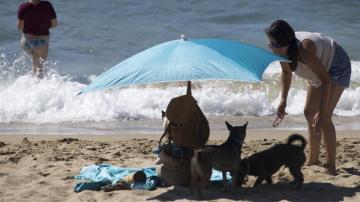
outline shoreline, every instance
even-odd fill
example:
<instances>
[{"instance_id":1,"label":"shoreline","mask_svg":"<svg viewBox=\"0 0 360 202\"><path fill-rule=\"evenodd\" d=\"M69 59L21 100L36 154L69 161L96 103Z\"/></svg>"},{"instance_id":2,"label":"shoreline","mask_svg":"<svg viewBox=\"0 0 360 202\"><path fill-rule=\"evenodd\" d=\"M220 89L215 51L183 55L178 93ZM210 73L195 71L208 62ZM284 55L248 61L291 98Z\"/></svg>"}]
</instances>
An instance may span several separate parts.
<instances>
[{"instance_id":1,"label":"shoreline","mask_svg":"<svg viewBox=\"0 0 360 202\"><path fill-rule=\"evenodd\" d=\"M131 134L107 135L98 135L76 134L26 134L13 134L0 134L0 141L12 143L20 142L24 138L26 137L30 140L36 141L47 140L55 140L65 138L77 138L81 140L102 141L122 140L137 139L159 140L162 134L158 133L151 133L141 134L137 133ZM279 140L286 139L289 135L294 133L298 133L302 135L307 139L307 131L301 130L296 130L278 129L269 128L265 129L248 129L246 139L245 137L245 142L251 140L274 139ZM360 138L360 130L341 130L337 132L337 139L348 138ZM209 140L222 140L227 139L228 133L224 132L218 132L210 134Z\"/></svg>"},{"instance_id":2,"label":"shoreline","mask_svg":"<svg viewBox=\"0 0 360 202\"><path fill-rule=\"evenodd\" d=\"M163 133L163 129L162 120L158 119L152 120L128 120L91 122L61 123L35 124L31 123L0 123L0 135L26 135L30 136L45 135L59 135L72 136L76 135L103 136L131 136L135 134L136 137L145 138L143 137L153 138L159 136ZM220 134L223 136L228 133L224 122L227 121L233 125L242 125L248 121L248 126L249 136L250 138L253 130L255 134L260 134L264 132L274 134L272 133L277 133L281 134L285 131L296 132L307 135L307 123L303 115L287 115L278 128L273 128L272 124L275 118L271 115L263 116L245 116L224 116L208 117L210 128L210 138L214 137ZM333 121L338 134L344 134L346 135L360 131L360 123L356 120L360 120L360 116L352 117L346 117L334 116Z\"/></svg>"}]
</instances>

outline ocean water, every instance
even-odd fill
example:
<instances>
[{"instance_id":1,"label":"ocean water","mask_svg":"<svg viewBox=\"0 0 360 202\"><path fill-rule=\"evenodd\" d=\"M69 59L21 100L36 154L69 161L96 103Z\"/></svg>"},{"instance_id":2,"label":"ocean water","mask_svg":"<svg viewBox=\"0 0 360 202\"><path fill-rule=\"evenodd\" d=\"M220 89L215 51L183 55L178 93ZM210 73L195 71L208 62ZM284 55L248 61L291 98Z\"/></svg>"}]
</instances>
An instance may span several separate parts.
<instances>
[{"instance_id":1,"label":"ocean water","mask_svg":"<svg viewBox=\"0 0 360 202\"><path fill-rule=\"evenodd\" d=\"M360 111L360 45L358 41L360 30L360 1L348 0L341 1L333 0L320 0L315 2L306 0L287 1L281 0L275 2L266 0L232 1L201 0L181 1L149 0L150 1L124 0L103 1L89 0L83 1L55 0L51 1L57 13L59 25L51 31L49 59L45 67L50 71L48 77L43 80L37 80L30 75L31 60L19 47L20 34L16 28L16 13L20 0L2 0L0 7L0 133L35 133L55 133L110 134L138 132L161 132L161 110L165 110L170 99L186 92L185 83L153 84L101 91L75 96L78 92L99 74L114 65L136 53L159 43L179 38L180 34L186 34L188 38L200 38L217 37L238 40L266 49L266 37L263 30L275 19L285 19L297 30L322 32L334 38L349 54L353 68L350 88L346 89L338 104L335 113L340 127L347 129L359 129ZM252 117L260 117L260 122L249 127L264 127L275 113L280 94L278 77L280 73L279 63L272 63L265 73L261 84L225 81L207 82L193 82L193 93L203 111L214 123L213 129L224 129L223 119L243 121ZM305 129L306 125L302 117L306 93L306 81L295 76L289 95L287 111L291 118L288 127Z\"/></svg>"}]
</instances>

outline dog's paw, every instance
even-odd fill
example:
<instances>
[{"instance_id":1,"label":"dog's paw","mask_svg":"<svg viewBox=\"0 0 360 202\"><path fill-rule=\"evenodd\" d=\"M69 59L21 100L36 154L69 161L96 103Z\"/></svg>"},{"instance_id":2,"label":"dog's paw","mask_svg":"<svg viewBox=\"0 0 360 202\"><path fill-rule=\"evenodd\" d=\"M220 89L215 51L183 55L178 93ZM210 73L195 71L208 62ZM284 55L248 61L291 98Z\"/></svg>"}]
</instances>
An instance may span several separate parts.
<instances>
[{"instance_id":1,"label":"dog's paw","mask_svg":"<svg viewBox=\"0 0 360 202\"><path fill-rule=\"evenodd\" d=\"M303 183L302 182L298 182L296 186L296 189L300 189Z\"/></svg>"}]
</instances>

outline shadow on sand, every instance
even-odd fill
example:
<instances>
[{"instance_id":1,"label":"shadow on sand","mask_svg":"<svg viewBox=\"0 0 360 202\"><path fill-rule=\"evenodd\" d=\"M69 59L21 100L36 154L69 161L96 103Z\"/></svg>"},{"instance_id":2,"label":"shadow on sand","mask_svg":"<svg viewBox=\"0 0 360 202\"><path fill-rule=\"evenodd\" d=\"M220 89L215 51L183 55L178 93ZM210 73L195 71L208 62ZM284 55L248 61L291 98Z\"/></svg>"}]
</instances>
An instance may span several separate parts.
<instances>
[{"instance_id":1,"label":"shadow on sand","mask_svg":"<svg viewBox=\"0 0 360 202\"><path fill-rule=\"evenodd\" d=\"M263 184L255 188L246 187L237 189L236 193L233 194L229 193L224 193L221 188L212 188L203 190L204 201L209 200L227 199L230 200L259 201L278 201L282 200L295 201L340 201L344 200L344 197L352 197L356 195L356 191L360 193L360 186L352 187L341 187L328 183L320 183L312 182L303 184L302 189L295 189L287 183L279 182L273 185ZM197 194L190 195L188 187L175 187L173 189L154 197L146 199L149 200L172 201L183 199L190 200L200 200Z\"/></svg>"}]
</instances>

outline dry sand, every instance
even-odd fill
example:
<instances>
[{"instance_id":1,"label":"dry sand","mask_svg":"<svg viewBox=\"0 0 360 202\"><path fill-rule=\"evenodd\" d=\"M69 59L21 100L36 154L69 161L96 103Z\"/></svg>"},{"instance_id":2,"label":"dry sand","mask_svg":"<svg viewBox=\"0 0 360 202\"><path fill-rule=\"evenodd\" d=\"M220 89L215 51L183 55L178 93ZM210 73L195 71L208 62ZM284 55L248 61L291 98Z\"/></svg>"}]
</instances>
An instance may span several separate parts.
<instances>
[{"instance_id":1,"label":"dry sand","mask_svg":"<svg viewBox=\"0 0 360 202\"><path fill-rule=\"evenodd\" d=\"M84 191L76 194L72 189L78 181L74 180L73 176L78 175L81 168L85 166L100 162L107 162L115 166L130 167L141 167L154 166L157 158L152 152L153 148L157 146L157 141L160 135L151 135L101 136L40 136L32 135L28 136L20 135L0 135L0 201L118 201L146 201L150 200L161 201L187 201L198 200L197 195L190 196L188 188L178 187L159 188L154 191L142 191L138 190L130 191L123 190L110 192L94 191ZM246 201L360 201L360 140L359 131L339 131L338 136L337 160L338 176L327 175L324 168L317 166L303 167L303 172L305 176L305 182L301 190L296 190L287 183L292 179L287 169L282 169L273 176L275 184L271 186L264 184L255 188L251 188L254 178L250 178L248 184L238 189L235 194L223 193L221 188L211 188L204 191L205 200L218 201L240 200ZM289 135L290 131L249 130L247 139L244 145L242 156L246 156L269 147L275 143L281 141ZM226 138L225 134L212 135L212 142L219 143ZM325 161L324 147L320 158ZM72 137L76 140L63 139Z\"/></svg>"}]
</instances>

